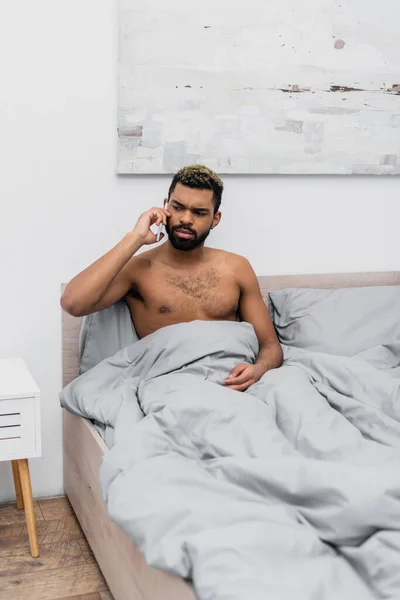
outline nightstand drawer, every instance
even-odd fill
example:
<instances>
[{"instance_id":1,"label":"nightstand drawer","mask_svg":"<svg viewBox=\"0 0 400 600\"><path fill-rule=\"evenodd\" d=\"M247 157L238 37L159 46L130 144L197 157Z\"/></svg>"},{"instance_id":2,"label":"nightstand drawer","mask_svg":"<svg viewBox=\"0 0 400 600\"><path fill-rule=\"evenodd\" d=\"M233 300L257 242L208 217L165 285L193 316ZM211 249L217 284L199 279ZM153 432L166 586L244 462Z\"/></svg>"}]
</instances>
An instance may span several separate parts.
<instances>
[{"instance_id":1,"label":"nightstand drawer","mask_svg":"<svg viewBox=\"0 0 400 600\"><path fill-rule=\"evenodd\" d=\"M0 427L0 440L5 439L20 439L21 437L21 427L19 424L18 426L14 426Z\"/></svg>"},{"instance_id":2,"label":"nightstand drawer","mask_svg":"<svg viewBox=\"0 0 400 600\"><path fill-rule=\"evenodd\" d=\"M21 425L21 414L19 413L3 414L0 413L0 429L4 427L8 427Z\"/></svg>"},{"instance_id":3,"label":"nightstand drawer","mask_svg":"<svg viewBox=\"0 0 400 600\"><path fill-rule=\"evenodd\" d=\"M19 454L23 454L27 456L35 454L36 444L35 428L37 415L35 409L35 398L17 398L6 400L0 400L0 460L4 460L5 455Z\"/></svg>"},{"instance_id":4,"label":"nightstand drawer","mask_svg":"<svg viewBox=\"0 0 400 600\"><path fill-rule=\"evenodd\" d=\"M21 438L16 438L12 439L0 439L0 460L2 460L2 455L20 454L21 450Z\"/></svg>"}]
</instances>

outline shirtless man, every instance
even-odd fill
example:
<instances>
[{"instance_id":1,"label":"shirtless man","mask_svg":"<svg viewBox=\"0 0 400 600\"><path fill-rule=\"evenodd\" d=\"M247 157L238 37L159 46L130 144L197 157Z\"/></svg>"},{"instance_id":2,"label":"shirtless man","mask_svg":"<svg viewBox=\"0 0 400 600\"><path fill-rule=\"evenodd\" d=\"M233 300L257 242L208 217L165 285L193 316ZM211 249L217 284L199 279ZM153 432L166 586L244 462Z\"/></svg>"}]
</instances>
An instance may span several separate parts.
<instances>
[{"instance_id":1,"label":"shirtless man","mask_svg":"<svg viewBox=\"0 0 400 600\"><path fill-rule=\"evenodd\" d=\"M71 280L61 299L61 307L72 316L82 316L107 308L125 296L137 334L141 338L165 326L196 320L220 320L237 321L237 316L253 325L261 349L255 364L238 364L223 384L234 390L243 391L262 377L269 370L282 365L282 351L267 309L261 295L257 279L249 262L239 255L204 247L204 241L221 220L220 207L223 189L223 182L213 171L201 166L184 167L174 176L164 208L155 207L142 214L133 229L111 250ZM150 226L164 224L169 240L146 252L135 255L144 245L153 245L157 240Z\"/></svg>"}]
</instances>

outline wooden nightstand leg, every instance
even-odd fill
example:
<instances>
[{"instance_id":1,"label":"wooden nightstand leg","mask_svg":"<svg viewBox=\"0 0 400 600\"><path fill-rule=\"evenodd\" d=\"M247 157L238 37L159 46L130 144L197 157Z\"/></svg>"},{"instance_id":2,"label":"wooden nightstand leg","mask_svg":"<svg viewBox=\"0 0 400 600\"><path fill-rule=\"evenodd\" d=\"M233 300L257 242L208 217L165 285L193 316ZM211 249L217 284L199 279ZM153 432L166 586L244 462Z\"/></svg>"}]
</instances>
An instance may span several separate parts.
<instances>
[{"instance_id":1,"label":"wooden nightstand leg","mask_svg":"<svg viewBox=\"0 0 400 600\"><path fill-rule=\"evenodd\" d=\"M31 485L28 460L26 459L17 460L18 463L20 479L25 509L26 518L31 552L32 556L36 558L40 554L37 534L36 519L34 509Z\"/></svg>"},{"instance_id":2,"label":"wooden nightstand leg","mask_svg":"<svg viewBox=\"0 0 400 600\"><path fill-rule=\"evenodd\" d=\"M18 462L15 460L12 461L12 467L16 496L17 508L21 511L24 507L23 497L22 493L20 477L19 473Z\"/></svg>"}]
</instances>

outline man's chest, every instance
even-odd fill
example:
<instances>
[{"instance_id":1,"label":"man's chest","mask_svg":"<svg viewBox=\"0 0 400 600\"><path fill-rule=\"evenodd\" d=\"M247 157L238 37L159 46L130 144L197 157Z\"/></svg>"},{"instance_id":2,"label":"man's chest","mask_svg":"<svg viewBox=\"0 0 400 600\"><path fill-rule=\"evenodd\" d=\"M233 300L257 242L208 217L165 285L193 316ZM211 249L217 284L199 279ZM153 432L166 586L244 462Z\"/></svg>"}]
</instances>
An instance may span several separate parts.
<instances>
[{"instance_id":1,"label":"man's chest","mask_svg":"<svg viewBox=\"0 0 400 600\"><path fill-rule=\"evenodd\" d=\"M165 312L196 313L200 312L212 318L222 318L237 311L239 303L240 290L232 275L222 272L215 268L210 267L201 271L190 273L184 273L169 269L154 269L137 285L137 290L144 304L149 308L155 311Z\"/></svg>"}]
</instances>

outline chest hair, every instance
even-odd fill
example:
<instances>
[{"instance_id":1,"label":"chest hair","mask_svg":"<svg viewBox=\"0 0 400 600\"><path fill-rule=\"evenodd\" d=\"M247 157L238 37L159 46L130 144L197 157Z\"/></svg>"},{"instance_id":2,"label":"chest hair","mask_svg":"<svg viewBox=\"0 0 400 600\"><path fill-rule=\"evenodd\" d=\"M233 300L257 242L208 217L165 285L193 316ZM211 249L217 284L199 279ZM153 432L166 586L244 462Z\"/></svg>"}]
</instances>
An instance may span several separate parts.
<instances>
[{"instance_id":1,"label":"chest hair","mask_svg":"<svg viewBox=\"0 0 400 600\"><path fill-rule=\"evenodd\" d=\"M182 291L186 295L196 300L201 300L209 297L209 293L217 288L221 280L221 279L218 273L214 268L201 273L188 276L166 272L165 277L166 282Z\"/></svg>"}]
</instances>

